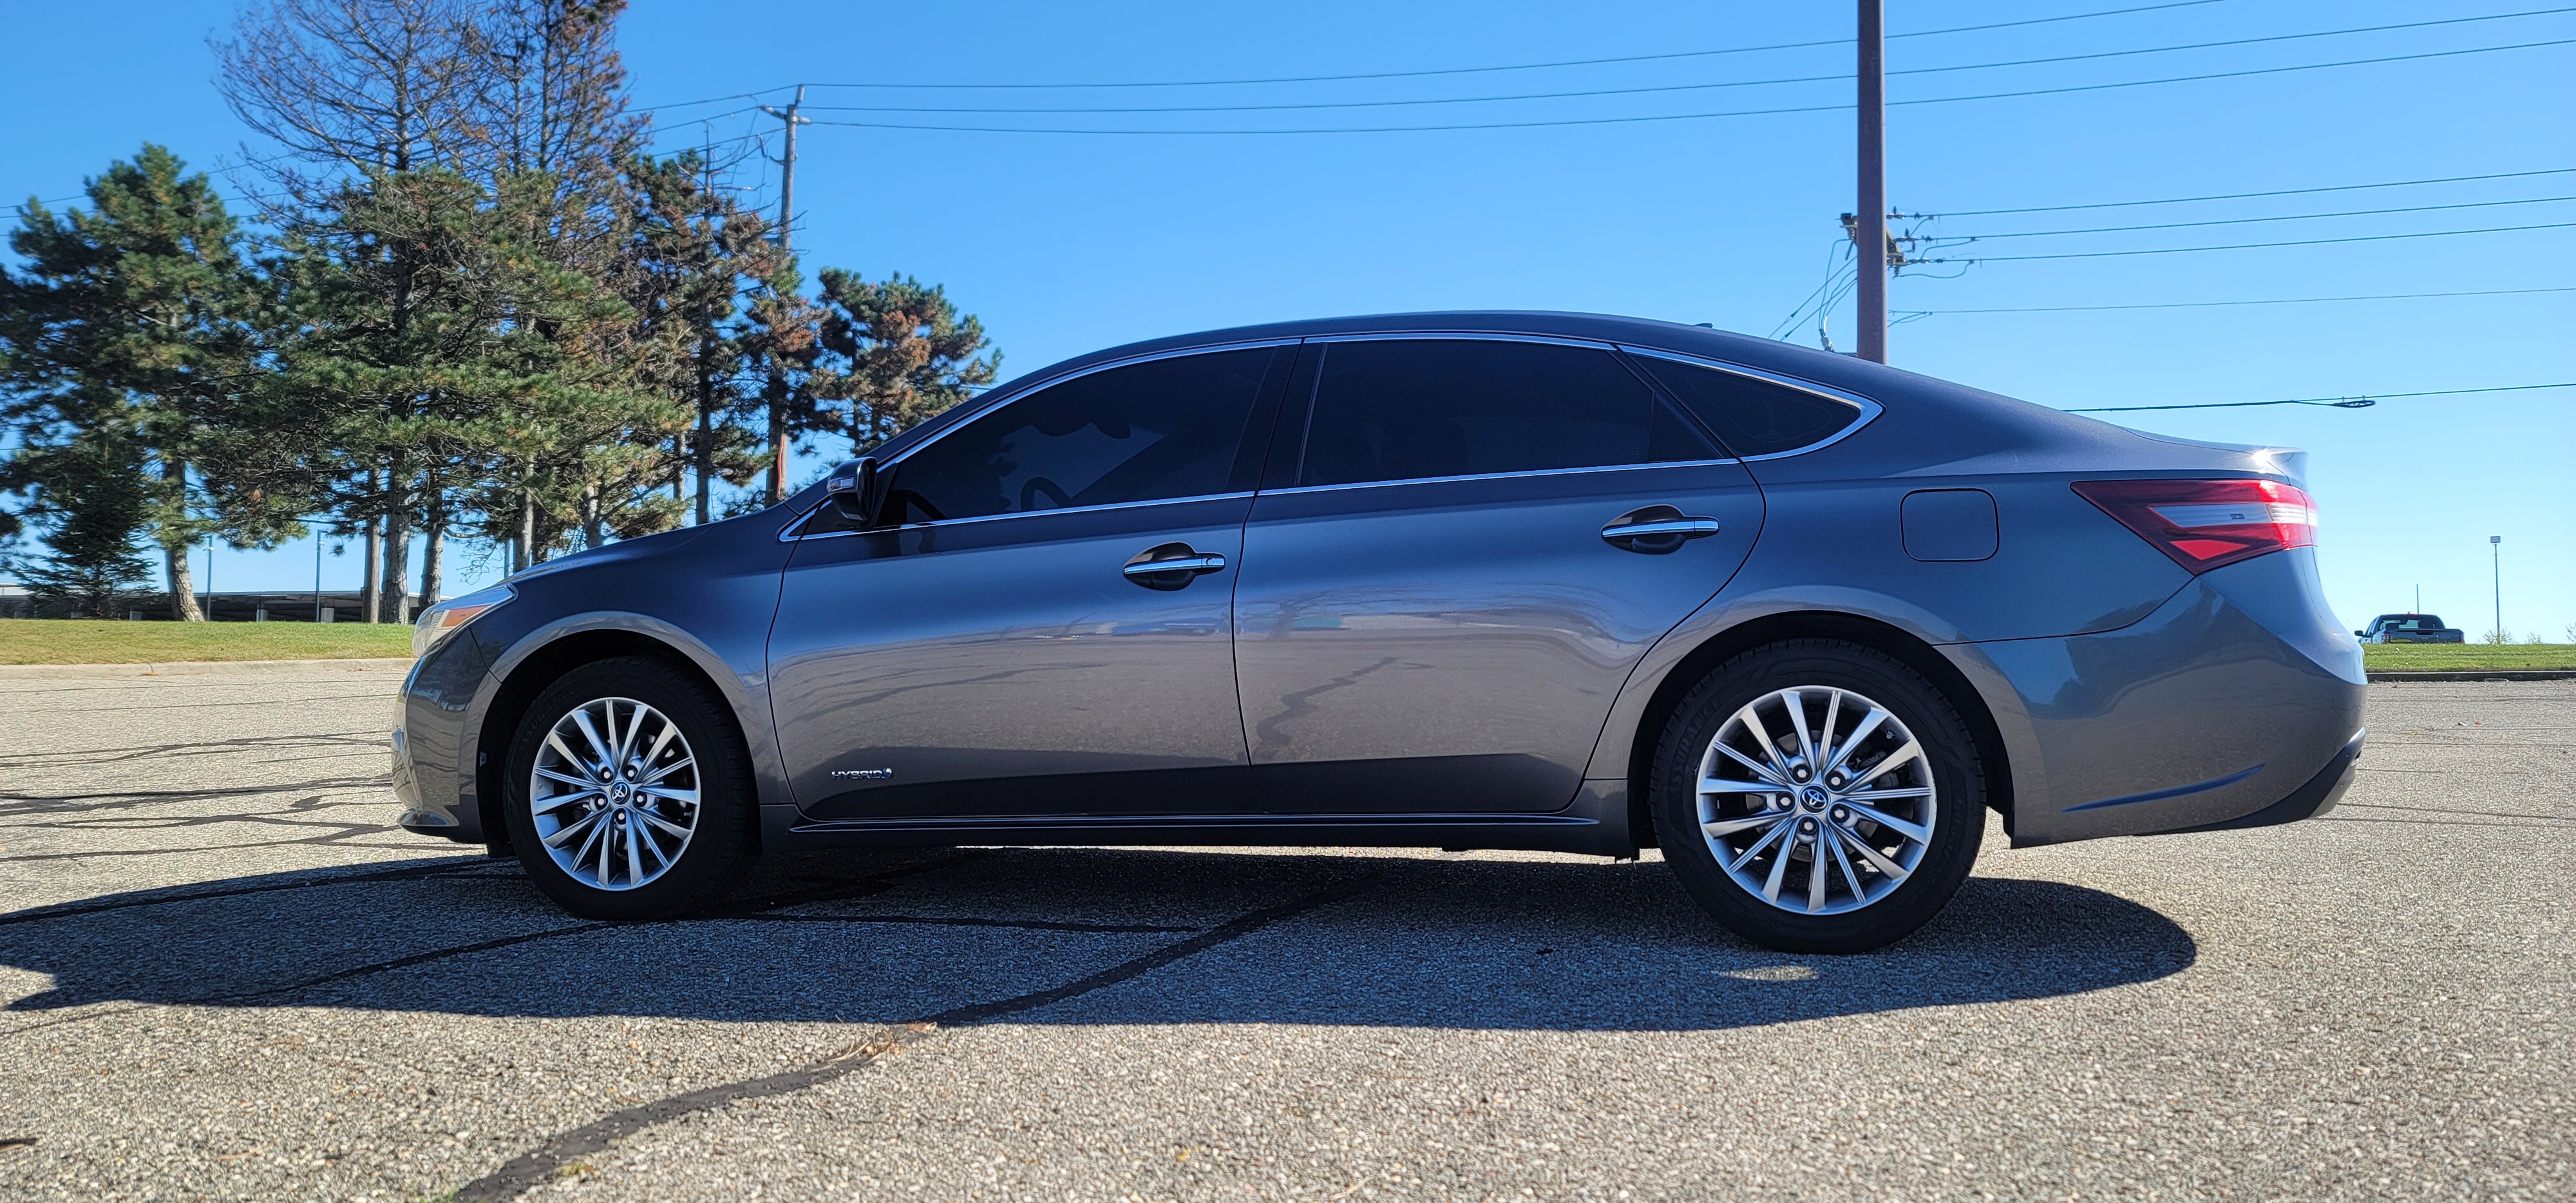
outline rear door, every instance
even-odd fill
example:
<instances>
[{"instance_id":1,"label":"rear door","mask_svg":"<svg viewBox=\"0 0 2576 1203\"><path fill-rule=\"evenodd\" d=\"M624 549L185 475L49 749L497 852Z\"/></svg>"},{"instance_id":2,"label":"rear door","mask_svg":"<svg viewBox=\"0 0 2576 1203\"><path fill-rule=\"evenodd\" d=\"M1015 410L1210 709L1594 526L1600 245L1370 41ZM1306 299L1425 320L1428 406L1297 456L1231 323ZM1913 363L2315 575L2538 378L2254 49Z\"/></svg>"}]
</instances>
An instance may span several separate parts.
<instances>
[{"instance_id":1,"label":"rear door","mask_svg":"<svg viewBox=\"0 0 2576 1203\"><path fill-rule=\"evenodd\" d=\"M1253 806L1235 693L1229 596L1277 392L1263 386L1294 347L1266 346L1158 358L1057 382L960 425L887 467L892 526L870 531L813 530L800 539L786 572L769 658L779 738L800 808L817 819L867 819L1216 812Z\"/></svg>"},{"instance_id":2,"label":"rear door","mask_svg":"<svg viewBox=\"0 0 2576 1203\"><path fill-rule=\"evenodd\" d=\"M1251 509L1236 596L1236 663L1254 778L1268 810L1297 813L1545 812L1569 805L1612 701L1642 652L1721 588L1745 558L1761 525L1762 499L1747 472L1607 346L1568 342L1420 336L1311 342L1270 460L1273 476Z\"/></svg>"}]
</instances>

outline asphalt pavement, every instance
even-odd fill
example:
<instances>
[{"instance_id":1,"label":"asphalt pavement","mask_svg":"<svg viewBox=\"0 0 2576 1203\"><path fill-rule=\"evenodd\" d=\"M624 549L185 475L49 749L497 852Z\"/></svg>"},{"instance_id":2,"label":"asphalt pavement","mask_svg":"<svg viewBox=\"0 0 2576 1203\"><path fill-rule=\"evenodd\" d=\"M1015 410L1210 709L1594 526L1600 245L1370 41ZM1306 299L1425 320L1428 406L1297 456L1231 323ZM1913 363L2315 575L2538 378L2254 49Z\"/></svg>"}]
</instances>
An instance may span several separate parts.
<instances>
[{"instance_id":1,"label":"asphalt pavement","mask_svg":"<svg viewBox=\"0 0 2576 1203\"><path fill-rule=\"evenodd\" d=\"M737 1199L2576 1198L2576 1057L2568 1033L2576 875L2576 682L2375 684L2362 777L2335 815L2291 827L2011 850L1990 830L1975 876L1943 916L1909 941L1865 957L1786 956L1745 944L1707 923L1656 861L1418 850L910 850L775 860L725 909L676 924L589 924L554 910L509 863L393 829L384 744L399 676L378 667L185 676L0 680L0 1199Z\"/></svg>"}]
</instances>

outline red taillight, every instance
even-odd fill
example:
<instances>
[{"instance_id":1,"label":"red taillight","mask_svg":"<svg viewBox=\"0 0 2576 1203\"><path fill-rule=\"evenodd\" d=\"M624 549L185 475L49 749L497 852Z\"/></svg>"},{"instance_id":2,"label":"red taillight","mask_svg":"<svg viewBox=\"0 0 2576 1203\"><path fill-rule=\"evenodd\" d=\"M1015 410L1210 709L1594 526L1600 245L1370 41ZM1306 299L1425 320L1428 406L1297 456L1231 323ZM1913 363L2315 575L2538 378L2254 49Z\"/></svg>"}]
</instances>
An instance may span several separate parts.
<instances>
[{"instance_id":1,"label":"red taillight","mask_svg":"<svg viewBox=\"0 0 2576 1203\"><path fill-rule=\"evenodd\" d=\"M2199 573L2276 550L2313 545L2317 512L2308 494L2296 487L2268 480L2248 479L2177 480L2134 479L2074 482L2073 490L2152 544L2190 572Z\"/></svg>"}]
</instances>

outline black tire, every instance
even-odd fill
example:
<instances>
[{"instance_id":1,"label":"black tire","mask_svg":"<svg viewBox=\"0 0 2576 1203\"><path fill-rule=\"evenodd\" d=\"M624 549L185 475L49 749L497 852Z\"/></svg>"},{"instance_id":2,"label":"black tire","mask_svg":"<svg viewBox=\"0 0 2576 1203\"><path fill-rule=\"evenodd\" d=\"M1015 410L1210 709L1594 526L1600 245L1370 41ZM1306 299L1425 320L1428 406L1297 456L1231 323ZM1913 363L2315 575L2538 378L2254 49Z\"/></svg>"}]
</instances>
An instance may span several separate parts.
<instances>
[{"instance_id":1,"label":"black tire","mask_svg":"<svg viewBox=\"0 0 2576 1203\"><path fill-rule=\"evenodd\" d=\"M1943 908L1968 875L1983 836L1986 772L1968 727L1947 697L1927 679L1895 658L1856 642L1801 638L1740 653L1707 673L1688 693L1665 727L1655 753L1649 784L1653 819L1667 862L1691 896L1727 929L1766 947L1800 953L1857 953L1883 947L1913 932ZM1774 905L1731 876L1702 832L1698 787L1702 760L1730 719L1746 706L1785 688L1828 687L1859 694L1887 710L1923 751L1931 787L1931 831L1918 860L1901 880L1876 873L1855 853L1845 859L1860 867L1854 877L1872 889L1894 889L1843 913L1804 914ZM1802 875L1826 870L1809 843L1807 860L1787 865ZM1841 889L1840 865L1827 874L1827 888ZM1784 798L1790 820L1806 813ZM1816 813L1814 823L1830 823L1827 813Z\"/></svg>"},{"instance_id":2,"label":"black tire","mask_svg":"<svg viewBox=\"0 0 2576 1203\"><path fill-rule=\"evenodd\" d=\"M756 859L756 796L749 756L723 701L696 675L662 660L646 657L623 657L586 664L570 671L539 694L520 721L509 748L504 790L505 820L514 850L533 883L570 913L592 919L635 920L677 917L705 907L738 887ZM699 811L695 829L670 865L638 887L608 890L581 880L557 862L539 836L531 804L531 780L548 732L577 708L607 698L632 699L658 710L678 730L694 757Z\"/></svg>"}]
</instances>

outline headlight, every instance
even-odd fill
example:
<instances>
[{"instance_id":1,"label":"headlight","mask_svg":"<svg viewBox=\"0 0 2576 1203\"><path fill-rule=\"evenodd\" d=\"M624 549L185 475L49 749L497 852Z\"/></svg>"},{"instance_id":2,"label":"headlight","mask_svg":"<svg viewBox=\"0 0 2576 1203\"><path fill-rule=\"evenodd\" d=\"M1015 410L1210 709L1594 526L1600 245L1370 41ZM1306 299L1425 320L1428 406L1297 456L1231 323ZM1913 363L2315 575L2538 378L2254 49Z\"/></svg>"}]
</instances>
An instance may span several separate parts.
<instances>
[{"instance_id":1,"label":"headlight","mask_svg":"<svg viewBox=\"0 0 2576 1203\"><path fill-rule=\"evenodd\" d=\"M443 639L476 617L512 599L516 592L507 585L497 585L426 608L416 619L412 643L415 658L421 657Z\"/></svg>"}]
</instances>

